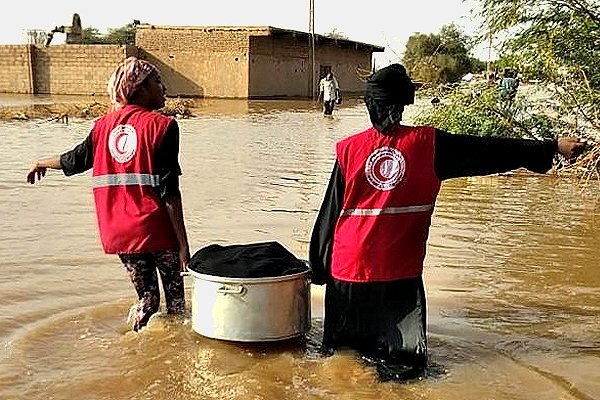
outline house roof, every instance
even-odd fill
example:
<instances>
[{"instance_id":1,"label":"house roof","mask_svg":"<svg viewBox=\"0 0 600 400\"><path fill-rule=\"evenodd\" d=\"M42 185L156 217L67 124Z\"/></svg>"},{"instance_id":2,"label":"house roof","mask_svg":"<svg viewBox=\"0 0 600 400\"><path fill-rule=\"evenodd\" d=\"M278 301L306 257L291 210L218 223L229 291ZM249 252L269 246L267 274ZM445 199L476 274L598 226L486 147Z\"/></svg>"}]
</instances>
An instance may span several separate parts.
<instances>
[{"instance_id":1,"label":"house roof","mask_svg":"<svg viewBox=\"0 0 600 400\"><path fill-rule=\"evenodd\" d=\"M304 37L309 38L310 34L306 32L280 28L269 26L168 26L162 25L140 24L138 28L154 29L152 28L179 30L183 29L190 30L199 30L207 32L217 32L222 31L238 32L242 31L247 33L252 36L266 36L289 35L299 37ZM381 46L355 41L345 38L330 37L325 35L314 34L315 42L319 43L350 46L357 48L365 48L373 52L383 52L385 48Z\"/></svg>"}]
</instances>

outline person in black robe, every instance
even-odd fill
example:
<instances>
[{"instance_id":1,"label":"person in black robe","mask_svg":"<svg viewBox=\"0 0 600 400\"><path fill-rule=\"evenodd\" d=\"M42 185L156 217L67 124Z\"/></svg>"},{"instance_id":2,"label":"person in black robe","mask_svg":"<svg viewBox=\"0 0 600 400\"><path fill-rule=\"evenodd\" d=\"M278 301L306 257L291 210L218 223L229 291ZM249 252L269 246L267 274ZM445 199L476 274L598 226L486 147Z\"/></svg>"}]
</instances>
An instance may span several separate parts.
<instances>
[{"instance_id":1,"label":"person in black robe","mask_svg":"<svg viewBox=\"0 0 600 400\"><path fill-rule=\"evenodd\" d=\"M316 220L311 237L309 252L313 284L326 285L323 336L322 345L325 352L331 355L336 348L347 347L357 350L363 359L375 365L381 380L405 380L425 376L427 367L426 300L422 276L383 282L351 282L333 278L330 273L335 228L341 213L346 187L337 158ZM440 182L451 178L493 174L523 168L539 173L545 173L552 167L554 156L558 153L571 160L583 151L584 143L577 138L563 137L556 140L534 140L454 134L435 128L433 169ZM372 74L368 79L364 100L373 126L381 136L399 131L393 128L400 124L405 106L414 102L415 88L402 65L393 64ZM398 268L402 268L402 260L398 257Z\"/></svg>"}]
</instances>

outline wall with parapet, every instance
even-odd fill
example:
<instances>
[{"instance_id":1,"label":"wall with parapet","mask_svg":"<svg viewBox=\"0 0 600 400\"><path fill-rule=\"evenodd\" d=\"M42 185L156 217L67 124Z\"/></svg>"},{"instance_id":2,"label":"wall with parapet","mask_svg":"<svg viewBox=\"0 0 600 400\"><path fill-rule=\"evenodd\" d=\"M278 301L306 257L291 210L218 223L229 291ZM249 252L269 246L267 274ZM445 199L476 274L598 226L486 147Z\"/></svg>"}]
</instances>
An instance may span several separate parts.
<instances>
[{"instance_id":1,"label":"wall with parapet","mask_svg":"<svg viewBox=\"0 0 600 400\"><path fill-rule=\"evenodd\" d=\"M30 61L31 57L32 45L0 45L0 92L7 93L28 94L33 92L31 81L31 65Z\"/></svg>"},{"instance_id":2,"label":"wall with parapet","mask_svg":"<svg viewBox=\"0 0 600 400\"><path fill-rule=\"evenodd\" d=\"M250 39L249 97L253 98L268 97L308 97L310 93L310 64L308 50L308 44L306 38L294 37L290 35L281 37L267 36L255 36Z\"/></svg>"},{"instance_id":3,"label":"wall with parapet","mask_svg":"<svg viewBox=\"0 0 600 400\"><path fill-rule=\"evenodd\" d=\"M250 42L249 97L259 97L270 96L309 97L311 93L310 72L312 67L309 55L309 44L307 38L290 35L275 35L262 37L252 37ZM364 91L365 83L364 78L360 76L362 71L370 71L372 54L370 50L353 48L347 45L337 45L333 43L318 43L315 47L315 69L312 87L316 94L321 76L320 71L325 67L330 68L334 74L343 92L348 93L360 93Z\"/></svg>"},{"instance_id":4,"label":"wall with parapet","mask_svg":"<svg viewBox=\"0 0 600 400\"><path fill-rule=\"evenodd\" d=\"M268 27L192 27L140 25L136 32L136 46L63 44L46 47L34 45L0 45L0 92L71 95L106 95L107 80L117 64L132 54L159 66L169 96L225 98L311 97L318 89L319 79L326 69L333 71L344 93L363 92L365 82L360 73L370 71L372 51L380 51L375 47L345 40L339 40L317 36L315 52L314 75L310 77L313 66L309 56L309 34Z\"/></svg>"},{"instance_id":5,"label":"wall with parapet","mask_svg":"<svg viewBox=\"0 0 600 400\"><path fill-rule=\"evenodd\" d=\"M107 81L117 65L130 55L137 55L137 50L135 46L106 45L81 45L65 44L46 47L35 47L33 54L33 85L37 94L44 94L107 95Z\"/></svg>"},{"instance_id":6,"label":"wall with parapet","mask_svg":"<svg viewBox=\"0 0 600 400\"><path fill-rule=\"evenodd\" d=\"M73 45L52 45L47 47L33 45L0 45L0 92L5 93L34 94L99 95L107 95L106 87L109 76L117 65L130 55L137 55L137 48L133 46L107 45Z\"/></svg>"},{"instance_id":7,"label":"wall with parapet","mask_svg":"<svg viewBox=\"0 0 600 400\"><path fill-rule=\"evenodd\" d=\"M316 69L317 79L322 78L320 71L325 67L329 67L336 78L342 92L349 93L363 93L366 85L366 76L372 72L372 54L370 50L364 49L355 49L348 45L338 46L331 44L319 44L316 48L316 54L315 58L317 61Z\"/></svg>"},{"instance_id":8,"label":"wall with parapet","mask_svg":"<svg viewBox=\"0 0 600 400\"><path fill-rule=\"evenodd\" d=\"M199 27L140 26L136 33L136 41L141 57L156 64L159 68L169 96L178 96L224 98L248 98L248 54L249 32L243 29L221 30Z\"/></svg>"}]
</instances>

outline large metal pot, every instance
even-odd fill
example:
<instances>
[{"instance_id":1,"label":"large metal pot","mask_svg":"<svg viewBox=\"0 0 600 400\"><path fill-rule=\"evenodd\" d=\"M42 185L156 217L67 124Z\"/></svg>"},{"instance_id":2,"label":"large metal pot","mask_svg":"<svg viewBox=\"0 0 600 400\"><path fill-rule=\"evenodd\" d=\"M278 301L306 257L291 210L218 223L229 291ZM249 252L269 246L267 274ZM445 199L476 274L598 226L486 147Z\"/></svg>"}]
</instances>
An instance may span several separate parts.
<instances>
[{"instance_id":1,"label":"large metal pot","mask_svg":"<svg viewBox=\"0 0 600 400\"><path fill-rule=\"evenodd\" d=\"M276 341L303 335L311 329L310 285L309 271L278 277L252 278L232 278L201 274L192 269L182 274L193 277L192 300L192 328L198 333L209 338L246 342Z\"/></svg>"}]
</instances>

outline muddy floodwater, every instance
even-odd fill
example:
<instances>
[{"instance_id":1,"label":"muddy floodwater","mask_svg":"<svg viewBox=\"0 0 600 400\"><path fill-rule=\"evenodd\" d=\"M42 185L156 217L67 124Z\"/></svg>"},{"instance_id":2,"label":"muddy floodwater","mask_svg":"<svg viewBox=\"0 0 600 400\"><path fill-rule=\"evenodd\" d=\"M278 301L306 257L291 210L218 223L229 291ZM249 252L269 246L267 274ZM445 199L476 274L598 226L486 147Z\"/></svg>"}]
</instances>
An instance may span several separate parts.
<instances>
[{"instance_id":1,"label":"muddy floodwater","mask_svg":"<svg viewBox=\"0 0 600 400\"><path fill-rule=\"evenodd\" d=\"M600 399L600 209L594 188L583 194L574 180L525 172L450 180L443 184L433 218L425 269L431 375L413 383L379 382L374 371L348 350L324 359L317 350L322 331L323 287L312 286L312 330L303 340L264 344L238 344L205 338L194 332L189 321L191 281L187 281L188 318L174 319L159 314L141 333L129 332L125 317L136 296L116 256L102 254L98 239L89 174L68 178L52 170L40 184L26 185L25 178L29 163L37 157L61 153L85 138L93 122L73 119L67 124L44 121L0 122L0 400L64 399L92 400L153 399L424 399L439 400ZM192 252L211 243L232 244L277 240L302 259L307 257L309 235L334 161L334 141L369 126L367 114L361 102L349 100L329 118L324 118L317 104L309 101L203 101L194 118L180 120L183 205Z\"/></svg>"}]
</instances>

